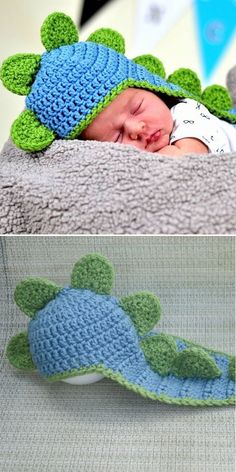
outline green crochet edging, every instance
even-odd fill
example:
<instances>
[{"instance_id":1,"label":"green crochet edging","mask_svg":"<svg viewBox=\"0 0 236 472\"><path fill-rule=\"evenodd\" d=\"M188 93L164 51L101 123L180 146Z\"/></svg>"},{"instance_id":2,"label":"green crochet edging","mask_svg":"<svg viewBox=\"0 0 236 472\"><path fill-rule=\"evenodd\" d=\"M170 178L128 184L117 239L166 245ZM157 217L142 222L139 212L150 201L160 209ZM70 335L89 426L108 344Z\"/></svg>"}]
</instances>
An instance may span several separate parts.
<instances>
[{"instance_id":1,"label":"green crochet edging","mask_svg":"<svg viewBox=\"0 0 236 472\"><path fill-rule=\"evenodd\" d=\"M100 373L106 377L116 381L128 389L140 394L145 397L154 400L158 400L165 403L171 404L193 406L218 406L235 405L235 398L233 395L226 400L216 400L212 399L204 400L198 400L190 398L180 399L174 399L171 397L164 395L158 395L149 391L144 388L131 383L126 380L120 373L116 373L101 364L96 366L92 366L88 368L76 369L71 370L71 371L58 374L46 378L49 382L58 381L67 378L85 374L97 372ZM177 336L171 336L175 339L181 340L189 346L201 348L212 354L218 354L226 356L229 360L229 374L230 372L230 366L234 359L235 360L234 356L226 354L223 352L217 351L186 340Z\"/></svg>"},{"instance_id":2,"label":"green crochet edging","mask_svg":"<svg viewBox=\"0 0 236 472\"><path fill-rule=\"evenodd\" d=\"M119 299L119 304L124 311L129 315L138 333L142 336L149 331L156 325L160 318L161 312L161 308L159 299L153 293L146 291L141 291L135 293Z\"/></svg>"},{"instance_id":3,"label":"green crochet edging","mask_svg":"<svg viewBox=\"0 0 236 472\"><path fill-rule=\"evenodd\" d=\"M29 278L20 282L16 287L14 294L14 299L21 311L31 318L34 318L35 314L47 304L50 300L54 299L61 289L61 287L59 287L54 283L45 279L41 278Z\"/></svg>"},{"instance_id":4,"label":"green crochet edging","mask_svg":"<svg viewBox=\"0 0 236 472\"><path fill-rule=\"evenodd\" d=\"M212 399L202 400L198 400L188 397L181 399L173 398L163 394L159 395L152 392L140 386L138 386L129 382L119 373L115 373L101 364L97 366L92 366L89 368L85 368L78 370L74 369L67 373L61 374L56 374L55 376L45 378L50 382L63 380L63 379L80 375L97 372L112 380L116 381L123 386L132 391L139 394L144 397L153 400L157 400L164 403L177 405L194 406L218 406L235 405L235 396L230 397L226 400L218 400Z\"/></svg>"},{"instance_id":5,"label":"green crochet edging","mask_svg":"<svg viewBox=\"0 0 236 472\"><path fill-rule=\"evenodd\" d=\"M113 266L110 262L106 257L96 253L91 253L83 257L75 264L72 271L71 280L71 285L73 288L84 289L88 289L98 294L110 295L113 284L115 272Z\"/></svg>"}]
</instances>

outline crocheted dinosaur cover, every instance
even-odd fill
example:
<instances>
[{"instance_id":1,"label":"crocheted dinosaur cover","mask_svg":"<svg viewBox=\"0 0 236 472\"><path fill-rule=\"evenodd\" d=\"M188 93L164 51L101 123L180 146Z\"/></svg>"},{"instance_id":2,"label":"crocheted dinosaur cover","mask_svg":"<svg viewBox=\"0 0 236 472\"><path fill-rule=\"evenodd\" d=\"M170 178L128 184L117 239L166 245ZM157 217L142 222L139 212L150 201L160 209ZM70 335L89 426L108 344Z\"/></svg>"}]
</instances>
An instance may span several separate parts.
<instances>
[{"instance_id":1,"label":"crocheted dinosaur cover","mask_svg":"<svg viewBox=\"0 0 236 472\"><path fill-rule=\"evenodd\" d=\"M47 147L57 138L73 139L77 137L99 113L106 106L120 93L129 87L142 88L156 92L161 96L167 95L180 98L187 97L192 98L202 103L215 115L236 124L236 117L231 98L227 90L219 85L208 86L202 93L200 80L195 72L189 69L178 69L166 78L165 70L161 61L152 55L143 55L130 60L124 55L125 49L125 42L123 37L117 32L108 28L101 28L92 33L86 42L78 42L79 37L76 27L71 18L63 13L56 12L49 15L45 20L41 28L41 40L47 51L41 55L33 54L16 54L6 59L3 63L0 70L0 77L5 87L18 95L27 95L26 102L26 108L14 122L11 129L11 136L16 146L27 151L39 151Z\"/></svg>"},{"instance_id":2,"label":"crocheted dinosaur cover","mask_svg":"<svg viewBox=\"0 0 236 472\"><path fill-rule=\"evenodd\" d=\"M234 403L235 383L234 357L229 355L211 350L175 336L151 331L160 318L160 301L154 294L147 292L140 292L118 299L110 295L114 274L113 266L106 258L98 254L90 254L83 257L73 268L70 287L61 288L52 282L38 278L30 278L23 281L15 288L15 301L22 311L31 318L27 332L18 334L10 340L7 349L7 356L11 364L17 368L30 371L35 369L48 380L60 380L93 372L99 373L120 383L125 387L151 399L179 405L191 405L195 406L212 405L222 406Z\"/></svg>"}]
</instances>

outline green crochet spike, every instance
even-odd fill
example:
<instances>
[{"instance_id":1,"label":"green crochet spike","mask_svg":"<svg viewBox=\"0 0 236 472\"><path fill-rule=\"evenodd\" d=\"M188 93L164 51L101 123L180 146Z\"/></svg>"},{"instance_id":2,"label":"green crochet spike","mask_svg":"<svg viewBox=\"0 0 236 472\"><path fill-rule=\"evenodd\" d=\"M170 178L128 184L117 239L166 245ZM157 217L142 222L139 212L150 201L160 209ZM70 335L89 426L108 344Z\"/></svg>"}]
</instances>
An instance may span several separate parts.
<instances>
[{"instance_id":1,"label":"green crochet spike","mask_svg":"<svg viewBox=\"0 0 236 472\"><path fill-rule=\"evenodd\" d=\"M34 113L30 110L24 110L19 116L13 123L11 129L11 137L14 143L20 148L26 151L40 151L49 146L53 142L55 138L55 134L45 126L41 124Z\"/></svg>"},{"instance_id":2,"label":"green crochet spike","mask_svg":"<svg viewBox=\"0 0 236 472\"><path fill-rule=\"evenodd\" d=\"M27 332L22 332L11 338L8 344L6 354L9 361L15 368L27 371L35 371L36 369L33 362L30 351L28 337Z\"/></svg>"},{"instance_id":3,"label":"green crochet spike","mask_svg":"<svg viewBox=\"0 0 236 472\"><path fill-rule=\"evenodd\" d=\"M2 81L4 86L10 91L19 95L28 95L31 89L31 86L33 83L40 66L41 56L34 54L17 54L7 58L2 64L0 71L0 77Z\"/></svg>"},{"instance_id":4,"label":"green crochet spike","mask_svg":"<svg viewBox=\"0 0 236 472\"><path fill-rule=\"evenodd\" d=\"M172 364L171 371L174 375L185 378L201 378L212 379L220 376L221 372L212 357L205 351L199 348L191 347L179 353Z\"/></svg>"},{"instance_id":5,"label":"green crochet spike","mask_svg":"<svg viewBox=\"0 0 236 472\"><path fill-rule=\"evenodd\" d=\"M112 29L108 28L102 28L98 29L90 35L87 41L98 43L113 49L117 52L123 54L125 53L125 41L122 35L118 32Z\"/></svg>"},{"instance_id":6,"label":"green crochet spike","mask_svg":"<svg viewBox=\"0 0 236 472\"><path fill-rule=\"evenodd\" d=\"M222 111L226 111L230 110L233 106L232 98L231 97L227 89L224 87L220 85L213 85L206 87L202 94L202 101L204 102L205 106L209 108L210 110L212 109Z\"/></svg>"},{"instance_id":7,"label":"green crochet spike","mask_svg":"<svg viewBox=\"0 0 236 472\"><path fill-rule=\"evenodd\" d=\"M157 58L152 55L148 54L144 55L140 55L133 59L133 62L142 66L143 66L152 73L156 74L165 79L166 75L164 67L162 62Z\"/></svg>"},{"instance_id":8,"label":"green crochet spike","mask_svg":"<svg viewBox=\"0 0 236 472\"><path fill-rule=\"evenodd\" d=\"M100 254L92 253L82 258L75 264L72 272L71 281L72 287L77 288L84 289L88 289L98 294L105 294L109 295L112 289L114 277L114 269L112 265L108 259Z\"/></svg>"},{"instance_id":9,"label":"green crochet spike","mask_svg":"<svg viewBox=\"0 0 236 472\"><path fill-rule=\"evenodd\" d=\"M41 26L41 39L42 43L47 51L50 51L55 48L66 45L70 45L79 41L79 35L76 26L70 17L63 13L59 12L54 12L48 16Z\"/></svg>"},{"instance_id":10,"label":"green crochet spike","mask_svg":"<svg viewBox=\"0 0 236 472\"><path fill-rule=\"evenodd\" d=\"M235 381L235 357L232 357L229 364L229 376L231 380Z\"/></svg>"},{"instance_id":11,"label":"green crochet spike","mask_svg":"<svg viewBox=\"0 0 236 472\"><path fill-rule=\"evenodd\" d=\"M16 303L21 310L29 317L34 318L34 317L38 310L42 309L49 301L54 299L57 294L61 289L54 283L50 281L40 278L29 278L24 280L17 285L15 290L14 297Z\"/></svg>"},{"instance_id":12,"label":"green crochet spike","mask_svg":"<svg viewBox=\"0 0 236 472\"><path fill-rule=\"evenodd\" d=\"M145 356L150 365L151 368L162 376L165 376L169 374L171 366L178 353L177 351L176 344L172 336L171 336L162 333L157 335L149 336L141 342L141 346L143 350Z\"/></svg>"},{"instance_id":13,"label":"green crochet spike","mask_svg":"<svg viewBox=\"0 0 236 472\"><path fill-rule=\"evenodd\" d=\"M200 96L201 94L201 84L200 80L197 75L193 70L186 68L180 68L175 71L168 77L168 81L172 83L181 87L191 93L196 97Z\"/></svg>"},{"instance_id":14,"label":"green crochet spike","mask_svg":"<svg viewBox=\"0 0 236 472\"><path fill-rule=\"evenodd\" d=\"M140 335L144 335L156 325L160 318L161 313L161 309L159 300L153 293L140 291L134 294L123 297L120 300L120 304L123 309L128 313L134 324L137 330Z\"/></svg>"}]
</instances>

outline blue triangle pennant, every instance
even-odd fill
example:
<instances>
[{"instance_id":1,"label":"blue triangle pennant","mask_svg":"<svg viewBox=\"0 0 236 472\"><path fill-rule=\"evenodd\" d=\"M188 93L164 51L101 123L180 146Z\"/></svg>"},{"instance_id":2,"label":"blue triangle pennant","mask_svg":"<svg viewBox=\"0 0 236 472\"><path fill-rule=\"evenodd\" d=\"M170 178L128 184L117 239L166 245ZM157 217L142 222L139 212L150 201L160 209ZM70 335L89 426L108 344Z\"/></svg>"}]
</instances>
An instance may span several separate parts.
<instances>
[{"instance_id":1,"label":"blue triangle pennant","mask_svg":"<svg viewBox=\"0 0 236 472\"><path fill-rule=\"evenodd\" d=\"M227 48L234 33L236 28L236 0L194 0L199 41L203 73L203 78L207 83L210 78Z\"/></svg>"}]
</instances>

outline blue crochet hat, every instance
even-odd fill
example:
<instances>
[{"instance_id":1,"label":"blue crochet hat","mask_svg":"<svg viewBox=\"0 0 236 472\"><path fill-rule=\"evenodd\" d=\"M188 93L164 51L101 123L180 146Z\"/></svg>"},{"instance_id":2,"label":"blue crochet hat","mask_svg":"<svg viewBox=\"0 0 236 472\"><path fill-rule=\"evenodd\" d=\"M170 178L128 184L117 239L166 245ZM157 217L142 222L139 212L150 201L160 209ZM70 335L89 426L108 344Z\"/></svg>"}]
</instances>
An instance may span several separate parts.
<instances>
[{"instance_id":1,"label":"blue crochet hat","mask_svg":"<svg viewBox=\"0 0 236 472\"><path fill-rule=\"evenodd\" d=\"M208 349L176 336L158 332L152 330L160 318L160 303L158 298L150 292L140 292L118 299L110 295L114 274L113 266L106 258L98 254L88 254L76 263L72 271L71 286L61 288L52 282L35 278L23 280L15 289L15 301L22 311L31 318L27 332L19 333L10 340L7 349L7 357L14 367L28 371L36 370L45 378L52 381L66 379L96 373L112 379L127 388L148 398L178 405L209 406L222 406L234 403L235 383L234 357L214 350Z\"/></svg>"},{"instance_id":2,"label":"blue crochet hat","mask_svg":"<svg viewBox=\"0 0 236 472\"><path fill-rule=\"evenodd\" d=\"M26 96L26 108L14 122L11 129L11 137L16 146L27 151L39 151L46 148L57 138L72 139L77 138L80 134L107 105L120 93L129 87L142 88L173 97L190 97L202 102L216 115L229 121L236 122L236 116L232 111L232 101L226 89L220 86L207 87L202 94L200 81L195 73L189 69L180 69L174 72L169 78L165 80L165 71L161 61L150 55L144 55L131 60L124 55L125 49L125 43L123 37L116 31L104 28L97 30L84 42L78 42L78 32L71 18L63 13L56 12L49 15L45 20L41 28L41 40L47 51L41 55L31 54L17 54L8 58L4 61L0 70L0 77L6 88L15 93Z\"/></svg>"}]
</instances>

